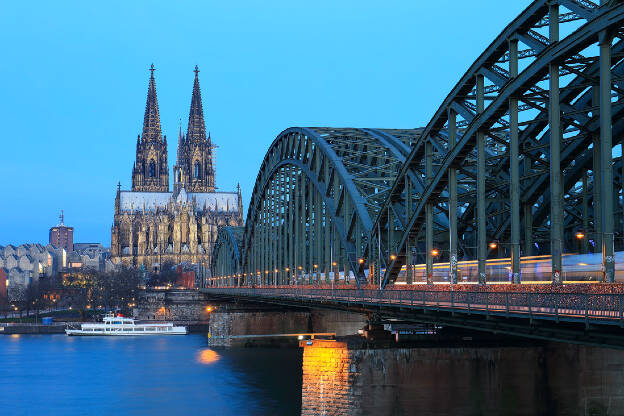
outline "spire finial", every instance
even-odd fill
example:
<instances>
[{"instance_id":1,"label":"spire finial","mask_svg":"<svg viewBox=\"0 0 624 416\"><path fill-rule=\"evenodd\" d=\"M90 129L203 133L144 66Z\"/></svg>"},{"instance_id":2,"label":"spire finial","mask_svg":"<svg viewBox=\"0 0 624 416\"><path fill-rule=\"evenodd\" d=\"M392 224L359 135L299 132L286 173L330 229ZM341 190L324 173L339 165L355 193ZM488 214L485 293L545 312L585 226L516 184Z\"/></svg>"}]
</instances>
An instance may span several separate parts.
<instances>
[{"instance_id":1,"label":"spire finial","mask_svg":"<svg viewBox=\"0 0 624 416\"><path fill-rule=\"evenodd\" d=\"M153 63L152 63L149 69L151 73L151 78L154 78L154 74L155 68Z\"/></svg>"},{"instance_id":2,"label":"spire finial","mask_svg":"<svg viewBox=\"0 0 624 416\"><path fill-rule=\"evenodd\" d=\"M64 212L62 209L61 212L59 216L60 226L64 226Z\"/></svg>"},{"instance_id":3,"label":"spire finial","mask_svg":"<svg viewBox=\"0 0 624 416\"><path fill-rule=\"evenodd\" d=\"M198 77L198 73L200 72L198 68L198 65L196 65L194 71L193 71L195 74L196 79Z\"/></svg>"}]
</instances>

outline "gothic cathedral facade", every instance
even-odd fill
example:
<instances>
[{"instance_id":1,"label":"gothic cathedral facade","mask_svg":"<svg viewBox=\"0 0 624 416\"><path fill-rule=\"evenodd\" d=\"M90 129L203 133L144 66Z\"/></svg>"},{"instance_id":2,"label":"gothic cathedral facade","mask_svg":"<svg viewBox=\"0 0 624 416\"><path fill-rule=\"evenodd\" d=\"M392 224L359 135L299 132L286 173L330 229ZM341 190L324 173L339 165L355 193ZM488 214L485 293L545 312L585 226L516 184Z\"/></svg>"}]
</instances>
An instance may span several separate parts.
<instances>
[{"instance_id":1,"label":"gothic cathedral facade","mask_svg":"<svg viewBox=\"0 0 624 416\"><path fill-rule=\"evenodd\" d=\"M199 71L196 67L187 132L183 133L180 127L176 163L173 168L173 193L169 188L169 176L167 152L167 137L162 135L153 66L152 64L142 132L137 138L136 157L132 171L132 190L127 191L118 186L115 202L114 220L111 231L111 259L114 263L132 266L143 266L148 270L156 270L165 262L179 263L183 262L200 263L209 267L218 226L243 226L242 202L240 188L235 192L216 192L215 180L214 149L210 135L206 133L198 75Z\"/></svg>"}]
</instances>

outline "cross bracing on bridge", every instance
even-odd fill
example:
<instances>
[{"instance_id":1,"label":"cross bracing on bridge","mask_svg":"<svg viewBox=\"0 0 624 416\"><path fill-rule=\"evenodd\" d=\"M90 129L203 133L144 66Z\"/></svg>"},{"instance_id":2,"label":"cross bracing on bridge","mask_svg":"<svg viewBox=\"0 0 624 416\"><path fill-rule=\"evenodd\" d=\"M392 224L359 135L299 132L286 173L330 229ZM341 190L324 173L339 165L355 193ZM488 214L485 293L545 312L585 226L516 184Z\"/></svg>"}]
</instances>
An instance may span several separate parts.
<instances>
[{"instance_id":1,"label":"cross bracing on bridge","mask_svg":"<svg viewBox=\"0 0 624 416\"><path fill-rule=\"evenodd\" d=\"M273 285L319 282L353 276L356 283L388 284L400 277L413 284L418 264L424 265L426 283L433 283L435 263L449 263L447 281L456 282L459 261L477 261L476 280L484 284L488 279L487 259L507 259L513 282L522 281L522 259L546 255L551 263L551 282L561 283L565 274L563 257L575 253L601 255L602 281L615 280L615 250L624 247L621 146L624 134L622 84L624 77L623 6L619 1L600 4L587 0L536 1L511 22L464 74L423 129L403 130L309 128L288 128L276 138L265 157L254 188L240 249L240 269L227 275L241 275L240 284ZM226 277L213 272L214 278Z\"/></svg>"}]
</instances>

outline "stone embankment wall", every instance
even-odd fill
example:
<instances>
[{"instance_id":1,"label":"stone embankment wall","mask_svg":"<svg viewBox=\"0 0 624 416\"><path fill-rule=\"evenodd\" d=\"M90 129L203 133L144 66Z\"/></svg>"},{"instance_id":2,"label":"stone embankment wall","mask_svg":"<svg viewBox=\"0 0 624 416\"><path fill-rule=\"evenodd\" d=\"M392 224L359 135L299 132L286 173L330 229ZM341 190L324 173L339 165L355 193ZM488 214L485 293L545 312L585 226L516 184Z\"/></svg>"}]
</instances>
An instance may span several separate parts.
<instances>
[{"instance_id":1,"label":"stone embankment wall","mask_svg":"<svg viewBox=\"0 0 624 416\"><path fill-rule=\"evenodd\" d=\"M50 325L38 324L23 324L15 323L17 324L0 325L0 335L25 334L65 334L65 324L54 324Z\"/></svg>"},{"instance_id":2,"label":"stone embankment wall","mask_svg":"<svg viewBox=\"0 0 624 416\"><path fill-rule=\"evenodd\" d=\"M206 308L211 304L206 300L205 295L195 290L145 290L140 293L138 298L137 305L134 309L133 313L136 318L142 320L164 320L189 322L206 321L209 319L209 313Z\"/></svg>"},{"instance_id":3,"label":"stone embankment wall","mask_svg":"<svg viewBox=\"0 0 624 416\"><path fill-rule=\"evenodd\" d=\"M583 415L588 414L624 414L624 352L620 351L571 345L555 344L537 347L469 348L410 348L374 349L350 348L346 342L314 341L309 346L304 340L302 403L302 415L404 415L419 414L419 409L432 414L526 415L545 414Z\"/></svg>"}]
</instances>

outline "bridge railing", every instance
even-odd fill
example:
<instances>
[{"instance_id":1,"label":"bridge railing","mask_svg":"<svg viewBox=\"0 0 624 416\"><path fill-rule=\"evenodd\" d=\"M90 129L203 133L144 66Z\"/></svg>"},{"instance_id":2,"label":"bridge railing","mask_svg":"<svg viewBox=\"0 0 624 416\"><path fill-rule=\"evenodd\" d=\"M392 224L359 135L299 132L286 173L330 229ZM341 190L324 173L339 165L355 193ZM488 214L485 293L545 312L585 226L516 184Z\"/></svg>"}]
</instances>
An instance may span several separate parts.
<instances>
[{"instance_id":1,"label":"bridge railing","mask_svg":"<svg viewBox=\"0 0 624 416\"><path fill-rule=\"evenodd\" d=\"M256 298L285 299L307 302L351 304L360 304L368 306L409 309L433 309L442 311L485 314L560 320L572 320L597 321L624 326L624 294L562 293L519 292L455 291L344 289L299 287L285 288L215 288L205 289L209 293Z\"/></svg>"}]
</instances>

